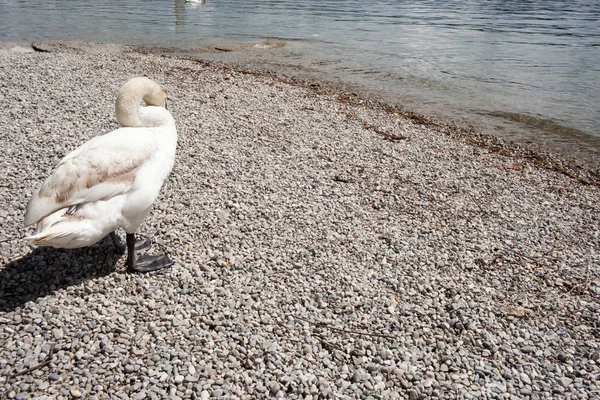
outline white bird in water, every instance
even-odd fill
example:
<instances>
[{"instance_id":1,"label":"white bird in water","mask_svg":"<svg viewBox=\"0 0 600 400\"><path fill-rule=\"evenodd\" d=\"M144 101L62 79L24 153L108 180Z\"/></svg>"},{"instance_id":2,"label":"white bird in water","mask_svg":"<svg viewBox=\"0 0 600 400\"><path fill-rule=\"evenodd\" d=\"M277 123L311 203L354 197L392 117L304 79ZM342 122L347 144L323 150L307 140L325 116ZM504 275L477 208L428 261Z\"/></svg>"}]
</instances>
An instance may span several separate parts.
<instances>
[{"instance_id":1,"label":"white bird in water","mask_svg":"<svg viewBox=\"0 0 600 400\"><path fill-rule=\"evenodd\" d=\"M25 215L25 226L37 223L37 233L27 238L37 245L64 248L76 248L90 246L110 234L117 249L124 254L126 248L119 243L114 232L118 227L126 231L127 269L132 272L145 272L157 270L172 265L172 261L165 255L159 256L144 255L137 258L136 251L148 245L145 241L136 243L135 234L146 216L174 165L177 135L174 119L167 109L166 94L155 81L142 77L130 79L122 88L116 101L116 117L122 128L93 138L63 158L54 171L34 194L29 202ZM142 99L147 106L141 108Z\"/></svg>"}]
</instances>

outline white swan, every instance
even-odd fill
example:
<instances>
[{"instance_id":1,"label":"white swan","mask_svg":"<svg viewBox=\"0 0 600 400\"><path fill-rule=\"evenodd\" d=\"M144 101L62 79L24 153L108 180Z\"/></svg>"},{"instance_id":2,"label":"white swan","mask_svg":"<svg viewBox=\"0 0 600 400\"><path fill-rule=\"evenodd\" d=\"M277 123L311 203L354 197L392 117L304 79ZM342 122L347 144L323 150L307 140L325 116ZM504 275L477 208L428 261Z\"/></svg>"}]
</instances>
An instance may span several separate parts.
<instances>
[{"instance_id":1,"label":"white swan","mask_svg":"<svg viewBox=\"0 0 600 400\"><path fill-rule=\"evenodd\" d=\"M174 164L177 136L175 121L166 107L166 95L159 85L147 78L138 77L130 80L122 87L116 102L116 117L122 128L93 138L64 157L54 171L34 194L28 204L25 216L25 226L37 223L37 233L27 238L37 245L70 248L90 246L110 234L117 249L124 253L124 247L118 244L114 231L119 227L127 232L127 267L129 271L145 272L159 269L173 264L166 256L135 256L136 246L135 234L159 193ZM146 103L147 107L139 107L142 100Z\"/></svg>"}]
</instances>

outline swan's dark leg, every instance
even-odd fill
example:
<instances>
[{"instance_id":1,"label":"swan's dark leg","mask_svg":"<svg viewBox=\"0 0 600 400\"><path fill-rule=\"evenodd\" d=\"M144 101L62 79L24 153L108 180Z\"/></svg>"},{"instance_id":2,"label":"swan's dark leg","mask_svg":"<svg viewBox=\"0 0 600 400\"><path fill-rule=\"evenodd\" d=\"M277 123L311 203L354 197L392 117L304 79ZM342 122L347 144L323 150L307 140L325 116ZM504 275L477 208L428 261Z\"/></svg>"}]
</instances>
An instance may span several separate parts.
<instances>
[{"instance_id":1,"label":"swan's dark leg","mask_svg":"<svg viewBox=\"0 0 600 400\"><path fill-rule=\"evenodd\" d=\"M127 245L127 268L129 272L146 272L155 271L172 265L174 263L165 255L159 256L143 255L138 258L136 254L136 244L135 235L127 233L126 237Z\"/></svg>"},{"instance_id":2,"label":"swan's dark leg","mask_svg":"<svg viewBox=\"0 0 600 400\"><path fill-rule=\"evenodd\" d=\"M122 244L120 240L114 231L110 233L111 239L118 254L125 254L127 250L126 246ZM135 243L135 250L140 251L148 249L150 246L150 242L145 239L141 240L137 240Z\"/></svg>"}]
</instances>

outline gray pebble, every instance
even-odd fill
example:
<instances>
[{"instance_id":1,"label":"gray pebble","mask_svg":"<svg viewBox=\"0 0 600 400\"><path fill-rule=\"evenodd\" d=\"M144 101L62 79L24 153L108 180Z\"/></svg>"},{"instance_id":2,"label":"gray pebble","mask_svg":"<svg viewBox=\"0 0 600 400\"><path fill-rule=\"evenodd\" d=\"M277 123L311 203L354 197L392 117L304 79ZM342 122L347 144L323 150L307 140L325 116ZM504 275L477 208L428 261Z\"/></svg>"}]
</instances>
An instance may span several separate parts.
<instances>
[{"instance_id":1,"label":"gray pebble","mask_svg":"<svg viewBox=\"0 0 600 400\"><path fill-rule=\"evenodd\" d=\"M560 377L558 380L561 385L566 388L567 388L573 383L573 379L566 377Z\"/></svg>"},{"instance_id":2,"label":"gray pebble","mask_svg":"<svg viewBox=\"0 0 600 400\"><path fill-rule=\"evenodd\" d=\"M58 374L54 373L51 373L48 375L48 379L52 381L56 381L60 380L60 376Z\"/></svg>"}]
</instances>

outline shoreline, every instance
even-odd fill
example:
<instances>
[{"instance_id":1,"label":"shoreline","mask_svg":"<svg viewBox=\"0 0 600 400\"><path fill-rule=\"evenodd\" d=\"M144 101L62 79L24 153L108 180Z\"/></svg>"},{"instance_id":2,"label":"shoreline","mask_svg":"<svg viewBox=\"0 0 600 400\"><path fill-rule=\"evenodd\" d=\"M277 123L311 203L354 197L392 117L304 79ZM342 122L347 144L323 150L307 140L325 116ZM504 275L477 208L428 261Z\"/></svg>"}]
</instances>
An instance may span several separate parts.
<instances>
[{"instance_id":1,"label":"shoreline","mask_svg":"<svg viewBox=\"0 0 600 400\"><path fill-rule=\"evenodd\" d=\"M139 52L130 46L61 42L35 44L46 52L12 51L0 42L1 151L0 168L7 174L0 191L0 398L107 398L113 393L123 393L127 398L340 399L498 398L505 394L519 398L592 398L600 394L600 330L600 248L600 188L555 167L548 168L535 152L530 159L515 155L510 144L415 115L333 88L202 61ZM179 138L175 167L138 234L152 242L151 252L165 252L175 263L171 268L144 275L125 274L125 258L114 253L110 238L84 249L35 248L22 240L33 228L23 228L23 214L29 197L64 155L95 135L115 129L114 104L117 90L131 77L143 75L155 80L167 91Z\"/></svg>"},{"instance_id":2,"label":"shoreline","mask_svg":"<svg viewBox=\"0 0 600 400\"><path fill-rule=\"evenodd\" d=\"M521 158L533 163L538 166L562 173L585 184L600 185L600 164L591 161L589 156L584 160L575 160L574 156L567 153L565 149L543 150L535 143L525 143L501 137L496 134L487 132L472 125L458 123L445 118L430 116L406 109L403 105L393 104L380 99L377 95L370 95L361 91L349 90L344 83L335 83L322 79L306 79L293 76L285 76L272 69L250 68L219 61L206 60L201 58L203 54L212 53L222 53L224 49L210 46L202 49L149 46L130 46L133 50L142 54L151 54L167 57L174 56L241 73L260 76L266 76L289 84L301 86L322 94L326 94L336 97L340 102L377 109L411 120L418 124L444 133L473 145L484 148L511 157ZM227 52L238 51L227 48Z\"/></svg>"},{"instance_id":3,"label":"shoreline","mask_svg":"<svg viewBox=\"0 0 600 400\"><path fill-rule=\"evenodd\" d=\"M253 68L221 61L215 61L202 58L203 55L235 52L246 50L254 46L249 43L238 43L233 46L216 47L212 45L200 48L190 47L171 47L144 45L130 45L105 43L62 41L46 41L44 42L0 42L0 45L16 44L25 47L31 47L40 52L48 51L44 46L52 46L71 43L79 45L117 46L142 54L166 57L175 57L223 69L245 74L269 77L285 83L304 87L317 93L330 95L345 103L377 109L412 120L416 123L444 133L470 144L501 154L526 160L537 166L562 173L585 184L600 185L600 162L592 155L588 154L582 159L576 159L578 154L570 152L564 147L557 147L542 149L542 142L533 142L504 137L497 132L485 130L470 124L453 121L448 118L423 114L406 108L402 105L386 101L374 94L352 88L348 89L343 82L335 83L325 79L290 76L269 68ZM280 48L284 44L277 43L273 48Z\"/></svg>"},{"instance_id":4,"label":"shoreline","mask_svg":"<svg viewBox=\"0 0 600 400\"><path fill-rule=\"evenodd\" d=\"M534 158L538 164L570 170L571 175L573 171L585 169L575 176L589 176L583 179L598 181L600 166L598 159L600 152L600 139L593 135L566 126L562 126L550 120L540 119L522 114L497 112L490 111L488 115L503 119L505 124L510 121L509 125L484 127L484 121L474 122L454 119L452 116L419 111L419 106L412 101L409 105L374 90L344 81L332 81L323 70L319 72L326 74L319 77L316 70L312 71L305 66L290 64L279 64L270 59L261 67L256 55L247 52L256 46L251 43L227 43L221 46L210 46L199 48L185 48L150 46L132 46L139 51L158 55L197 59L242 72L254 74L265 74L287 82L314 87L333 95L344 97L343 101L353 101L358 104L365 104L395 111L415 120L458 133L458 136L478 136L480 140L472 141L473 144L480 142L496 148L503 147L515 156L519 154L528 159ZM231 55L240 53L239 57L220 58L219 55ZM495 138L495 143L491 143L490 136ZM283 42L274 48L285 46Z\"/></svg>"}]
</instances>

